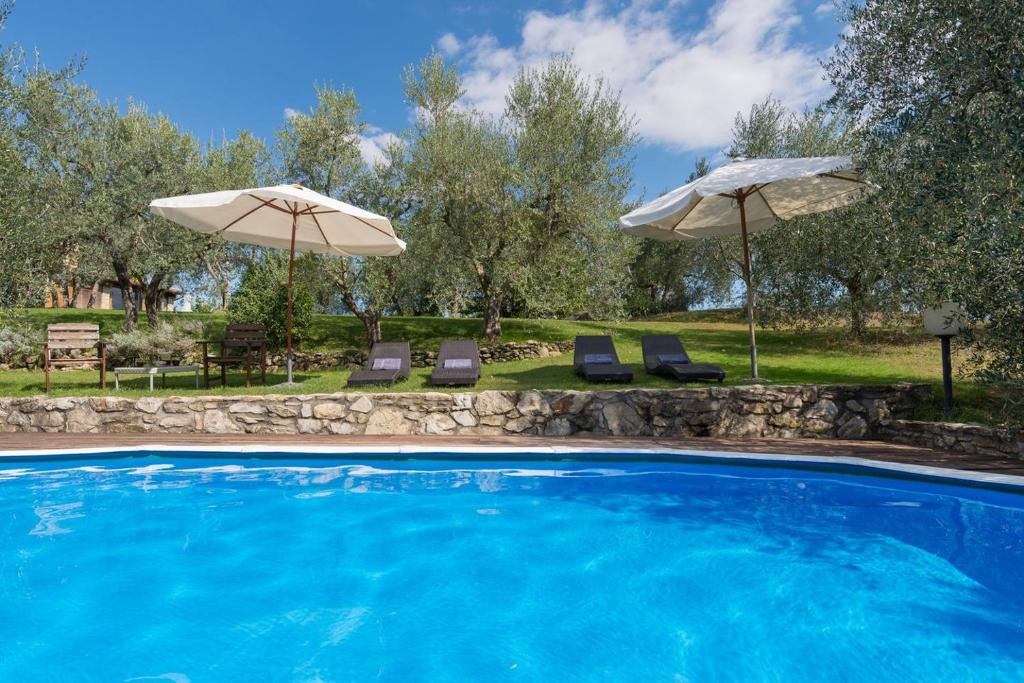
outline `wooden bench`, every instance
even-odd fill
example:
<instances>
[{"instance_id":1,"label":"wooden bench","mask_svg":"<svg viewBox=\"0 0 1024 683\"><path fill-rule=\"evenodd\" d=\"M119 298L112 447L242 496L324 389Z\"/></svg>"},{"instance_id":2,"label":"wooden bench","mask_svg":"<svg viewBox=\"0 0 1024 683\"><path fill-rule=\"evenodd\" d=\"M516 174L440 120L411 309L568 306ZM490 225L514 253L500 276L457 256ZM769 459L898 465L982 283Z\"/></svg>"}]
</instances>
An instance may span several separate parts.
<instances>
[{"instance_id":1,"label":"wooden bench","mask_svg":"<svg viewBox=\"0 0 1024 683\"><path fill-rule=\"evenodd\" d=\"M100 373L100 388L106 388L106 345L100 338L99 328L98 324L80 323L59 323L47 325L47 342L43 345L45 380L45 392L49 392L51 385L51 368L63 366L82 365L98 366ZM53 357L53 350L86 350L88 349L97 350L97 357Z\"/></svg>"},{"instance_id":2,"label":"wooden bench","mask_svg":"<svg viewBox=\"0 0 1024 683\"><path fill-rule=\"evenodd\" d=\"M210 363L220 365L222 386L226 386L227 374L227 365L242 365L246 372L246 387L251 387L251 374L253 367L258 365L261 371L261 382L266 384L266 335L263 326L257 324L241 323L233 323L226 326L223 340L201 340L203 360L204 381L206 389L210 387L209 374ZM210 355L207 348L211 344L220 345L220 354Z\"/></svg>"}]
</instances>

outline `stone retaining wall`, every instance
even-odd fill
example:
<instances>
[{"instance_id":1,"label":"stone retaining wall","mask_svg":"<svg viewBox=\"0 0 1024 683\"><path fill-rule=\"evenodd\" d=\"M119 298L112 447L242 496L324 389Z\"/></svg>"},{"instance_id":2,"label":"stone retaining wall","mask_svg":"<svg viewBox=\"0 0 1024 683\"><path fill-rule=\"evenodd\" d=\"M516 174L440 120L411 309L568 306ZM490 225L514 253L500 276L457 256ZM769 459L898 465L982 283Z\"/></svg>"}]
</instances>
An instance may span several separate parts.
<instances>
[{"instance_id":1,"label":"stone retaining wall","mask_svg":"<svg viewBox=\"0 0 1024 683\"><path fill-rule=\"evenodd\" d=\"M917 402L930 399L931 389L926 385L901 384L880 386L748 386L661 390L647 389L605 391L543 391L459 393L413 393L175 397L34 398L0 399L0 431L102 432L384 434L504 434L658 436L791 437L861 439L876 437L885 422L908 416Z\"/></svg>"},{"instance_id":2,"label":"stone retaining wall","mask_svg":"<svg viewBox=\"0 0 1024 683\"><path fill-rule=\"evenodd\" d=\"M510 342L480 347L481 362L485 364L554 356L571 351L574 347L574 341L548 342L529 341L522 342ZM294 367L300 371L325 370L340 367L365 365L368 355L365 350L355 349L348 349L343 351L310 353L295 352ZM411 354L411 363L413 367L433 367L436 363L437 351L427 351L413 350ZM285 354L274 354L268 357L268 367L273 371L277 371L285 366Z\"/></svg>"},{"instance_id":3,"label":"stone retaining wall","mask_svg":"<svg viewBox=\"0 0 1024 683\"><path fill-rule=\"evenodd\" d=\"M1011 457L1024 459L1024 432L982 425L958 423L940 423L894 419L879 426L878 434L881 439L892 442L958 452Z\"/></svg>"}]
</instances>

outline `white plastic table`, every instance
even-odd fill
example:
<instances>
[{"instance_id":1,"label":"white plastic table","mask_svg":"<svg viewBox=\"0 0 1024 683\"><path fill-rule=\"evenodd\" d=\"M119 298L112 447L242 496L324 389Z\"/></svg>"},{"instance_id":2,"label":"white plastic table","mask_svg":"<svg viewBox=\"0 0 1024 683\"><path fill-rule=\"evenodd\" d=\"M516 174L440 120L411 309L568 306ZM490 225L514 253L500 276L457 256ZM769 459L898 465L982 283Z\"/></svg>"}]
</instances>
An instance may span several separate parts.
<instances>
[{"instance_id":1,"label":"white plastic table","mask_svg":"<svg viewBox=\"0 0 1024 683\"><path fill-rule=\"evenodd\" d=\"M152 392L154 388L154 376L159 373L162 377L162 387L166 385L166 373L176 373L193 372L195 376L195 388L199 389L199 372L202 366L196 365L162 365L158 366L130 367L118 367L114 369L115 383L115 390L119 390L119 374L134 375L148 375L149 379L149 388Z\"/></svg>"}]
</instances>

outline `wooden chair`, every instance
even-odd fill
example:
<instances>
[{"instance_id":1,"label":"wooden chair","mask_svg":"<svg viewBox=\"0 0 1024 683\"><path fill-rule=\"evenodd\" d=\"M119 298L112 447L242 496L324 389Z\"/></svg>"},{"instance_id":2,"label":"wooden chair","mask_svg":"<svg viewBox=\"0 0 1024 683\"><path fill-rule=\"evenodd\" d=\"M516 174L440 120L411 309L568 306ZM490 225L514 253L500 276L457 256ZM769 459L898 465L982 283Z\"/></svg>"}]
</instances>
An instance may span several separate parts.
<instances>
[{"instance_id":1,"label":"wooden chair","mask_svg":"<svg viewBox=\"0 0 1024 683\"><path fill-rule=\"evenodd\" d=\"M100 338L99 328L98 324L80 323L60 323L47 325L47 342L43 345L45 380L45 392L49 392L51 385L51 368L57 366L83 365L84 364L98 366L100 373L100 387L106 389L106 345ZM94 348L97 352L97 357L80 357L76 358L64 357L53 358L52 350L85 350Z\"/></svg>"},{"instance_id":2,"label":"wooden chair","mask_svg":"<svg viewBox=\"0 0 1024 683\"><path fill-rule=\"evenodd\" d=\"M258 365L261 370L261 382L266 384L266 335L263 326L257 324L241 323L227 324L222 340L201 340L202 349L205 387L210 388L209 369L210 363L220 365L222 386L226 386L227 374L227 365L242 365L246 372L246 387L251 387L251 373L254 366ZM216 355L209 355L208 344L216 344L220 346L220 353Z\"/></svg>"}]
</instances>

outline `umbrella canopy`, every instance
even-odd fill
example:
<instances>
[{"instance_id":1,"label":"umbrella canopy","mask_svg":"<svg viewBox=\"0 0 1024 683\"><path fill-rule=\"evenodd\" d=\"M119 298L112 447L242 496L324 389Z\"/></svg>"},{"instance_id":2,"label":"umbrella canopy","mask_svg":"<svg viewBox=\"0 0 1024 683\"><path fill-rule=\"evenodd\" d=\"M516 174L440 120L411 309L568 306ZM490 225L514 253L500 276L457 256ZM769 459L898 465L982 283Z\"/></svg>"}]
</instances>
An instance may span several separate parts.
<instances>
[{"instance_id":1,"label":"umbrella canopy","mask_svg":"<svg viewBox=\"0 0 1024 683\"><path fill-rule=\"evenodd\" d=\"M394 256L402 253L407 245L396 237L389 219L294 184L170 197L152 201L149 206L154 213L198 232L219 235L230 241L289 250L287 333L288 383L292 383L292 293L295 252L310 252L343 256Z\"/></svg>"},{"instance_id":2,"label":"umbrella canopy","mask_svg":"<svg viewBox=\"0 0 1024 683\"><path fill-rule=\"evenodd\" d=\"M209 234L217 234L230 241L267 247L344 256L393 256L404 252L405 243L397 238L389 219L321 194L299 185L279 185L270 187L177 196L154 200L149 206L154 213L196 231ZM293 218L295 226L294 244L292 240Z\"/></svg>"},{"instance_id":3,"label":"umbrella canopy","mask_svg":"<svg viewBox=\"0 0 1024 683\"><path fill-rule=\"evenodd\" d=\"M852 204L873 188L863 178L849 156L736 160L696 180L655 199L620 218L622 229L629 234L662 240L672 240L741 235L743 248L743 273L747 291L747 307L751 352L752 378L758 378L756 342L754 328L754 305L751 278L748 234L766 229L781 220L804 214L821 212Z\"/></svg>"}]
</instances>

